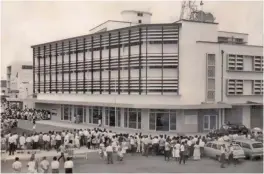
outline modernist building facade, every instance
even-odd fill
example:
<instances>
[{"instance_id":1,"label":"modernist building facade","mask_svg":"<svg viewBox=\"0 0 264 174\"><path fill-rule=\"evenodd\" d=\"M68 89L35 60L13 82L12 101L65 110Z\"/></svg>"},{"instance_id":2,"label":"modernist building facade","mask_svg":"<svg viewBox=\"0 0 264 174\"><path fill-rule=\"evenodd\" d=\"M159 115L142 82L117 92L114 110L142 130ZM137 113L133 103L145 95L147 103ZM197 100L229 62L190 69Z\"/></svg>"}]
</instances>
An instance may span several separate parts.
<instances>
[{"instance_id":1,"label":"modernist building facade","mask_svg":"<svg viewBox=\"0 0 264 174\"><path fill-rule=\"evenodd\" d=\"M247 45L247 34L218 31L218 23L195 22L182 20L174 23L160 24L151 24L151 13L134 11L122 11L125 22L119 21L108 21L90 30L91 34L33 46L33 90L37 97L34 101L37 108L49 109L53 114L52 119L59 121L72 121L75 116L79 117L81 122L91 125L98 125L98 120L102 119L103 126L152 132L160 131L179 132L202 132L219 127L226 121L241 123L249 127L262 126L259 122L262 118L263 76L263 65L262 46Z\"/></svg>"}]
</instances>

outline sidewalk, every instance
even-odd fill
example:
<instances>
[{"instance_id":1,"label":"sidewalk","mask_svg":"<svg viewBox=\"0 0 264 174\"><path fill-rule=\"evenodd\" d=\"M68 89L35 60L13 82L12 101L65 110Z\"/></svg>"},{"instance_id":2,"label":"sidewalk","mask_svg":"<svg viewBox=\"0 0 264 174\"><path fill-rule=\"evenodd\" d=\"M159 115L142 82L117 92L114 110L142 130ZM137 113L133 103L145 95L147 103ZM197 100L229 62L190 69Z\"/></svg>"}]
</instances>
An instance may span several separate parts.
<instances>
[{"instance_id":1,"label":"sidewalk","mask_svg":"<svg viewBox=\"0 0 264 174\"><path fill-rule=\"evenodd\" d=\"M31 156L31 154L17 154L10 156L9 157L8 153L3 153L5 154L1 154L1 160L14 160L15 157L19 157L20 160L29 160ZM45 156L48 158L49 157L58 156L56 157L60 156L61 153L56 151L57 150L54 150L50 151L41 151L40 153L36 153L35 157L37 158L41 158ZM74 151L74 156L84 154L95 152L99 151L97 150L93 150L85 148L87 147L82 147L79 149L75 148Z\"/></svg>"}]
</instances>

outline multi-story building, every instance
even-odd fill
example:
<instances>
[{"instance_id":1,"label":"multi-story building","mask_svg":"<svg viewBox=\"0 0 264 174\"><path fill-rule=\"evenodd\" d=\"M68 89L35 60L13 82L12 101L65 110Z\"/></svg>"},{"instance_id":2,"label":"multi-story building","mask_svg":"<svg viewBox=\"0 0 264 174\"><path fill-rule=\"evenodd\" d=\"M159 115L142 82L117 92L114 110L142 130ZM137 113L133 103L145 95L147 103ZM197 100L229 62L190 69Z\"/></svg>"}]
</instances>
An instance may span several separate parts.
<instances>
[{"instance_id":1,"label":"multi-story building","mask_svg":"<svg viewBox=\"0 0 264 174\"><path fill-rule=\"evenodd\" d=\"M7 92L7 81L5 80L1 80L1 97L4 96L2 97L6 96Z\"/></svg>"},{"instance_id":2,"label":"multi-story building","mask_svg":"<svg viewBox=\"0 0 264 174\"><path fill-rule=\"evenodd\" d=\"M23 100L27 98L33 94L33 79L32 68L33 70L32 62L20 61L16 61L7 66L7 92L8 97L7 101L15 103L19 103L19 105L23 106Z\"/></svg>"},{"instance_id":3,"label":"multi-story building","mask_svg":"<svg viewBox=\"0 0 264 174\"><path fill-rule=\"evenodd\" d=\"M150 132L160 131L181 132L202 132L219 127L227 121L244 124L248 127L262 126L263 69L263 46L247 45L248 34L218 31L218 24L210 22L198 22L181 20L174 23L158 24L151 24L151 13L135 11L122 11L125 22L119 21L108 21L92 29L91 34L32 46L33 50L33 89L37 96L34 107L52 110L53 114L52 120L72 121L74 116L80 116L80 121L89 125L97 124L100 118L105 127L117 127L125 129L137 129Z\"/></svg>"}]
</instances>

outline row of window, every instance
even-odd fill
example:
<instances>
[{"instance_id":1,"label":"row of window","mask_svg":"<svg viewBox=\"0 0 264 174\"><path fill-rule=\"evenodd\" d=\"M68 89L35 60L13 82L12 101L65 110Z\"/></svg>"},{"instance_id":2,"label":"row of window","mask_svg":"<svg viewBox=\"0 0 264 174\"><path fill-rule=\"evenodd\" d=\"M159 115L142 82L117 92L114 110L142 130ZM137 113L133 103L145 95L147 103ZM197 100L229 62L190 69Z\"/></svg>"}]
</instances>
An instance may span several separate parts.
<instances>
[{"instance_id":1,"label":"row of window","mask_svg":"<svg viewBox=\"0 0 264 174\"><path fill-rule=\"evenodd\" d=\"M122 44L113 45L107 46L100 46L87 49L75 49L71 51L66 51L64 48L63 52L61 49L60 53L58 50L56 55L56 52L51 52L44 54L46 55L39 53L35 53L35 58L44 58L48 59L51 57L61 56L70 55L74 55L77 53L92 52L113 49L120 48L124 49L126 47L132 47L142 45L146 42L141 41L143 42L133 42L129 44L130 43ZM169 44L173 44L177 45L178 44L178 40L174 40L176 39L174 37L173 39L165 41L160 40L152 41L147 42L150 44L157 44L161 45L163 44L167 45Z\"/></svg>"},{"instance_id":2,"label":"row of window","mask_svg":"<svg viewBox=\"0 0 264 174\"><path fill-rule=\"evenodd\" d=\"M178 38L178 24L170 24L172 25L157 26L149 27L145 27L139 26L138 28L134 28L130 30L129 29L125 29L118 31L111 31L107 33L99 33L92 35L65 41L62 41L48 45L49 44L33 47L34 56L38 55L43 56L45 51L45 55L49 55L50 53L53 55L59 52L64 52L84 50L84 48L88 50L88 49L98 47L102 47L122 44L126 44L136 42L144 41L159 40L167 41L174 40ZM110 44L109 42L110 39Z\"/></svg>"},{"instance_id":3,"label":"row of window","mask_svg":"<svg viewBox=\"0 0 264 174\"><path fill-rule=\"evenodd\" d=\"M151 79L143 80L140 84L138 80L123 80L117 81L119 80L114 79L110 81L108 79L106 80L101 80L103 81L98 80L91 82L93 81L73 81L75 80L70 81L58 82L60 81L49 83L50 82L45 83L35 84L35 90L41 92L50 92L48 93L57 92L65 92L65 93L69 92L73 93L78 92L87 92L114 93L131 93L136 92L138 93L141 89L141 92L145 91L147 93L178 93L178 80L176 79Z\"/></svg>"},{"instance_id":4,"label":"row of window","mask_svg":"<svg viewBox=\"0 0 264 174\"><path fill-rule=\"evenodd\" d=\"M232 79L228 79L227 82L227 95L244 95L248 94L249 95L263 95L263 80L250 80ZM250 85L247 85L248 84Z\"/></svg>"},{"instance_id":5,"label":"row of window","mask_svg":"<svg viewBox=\"0 0 264 174\"><path fill-rule=\"evenodd\" d=\"M254 71L258 71L262 72L263 70L264 64L263 60L263 56L254 56L242 55L228 54L227 57L227 69L233 71L243 71L247 70ZM251 67L245 67L249 65L251 65ZM249 63L248 61L249 59ZM245 62L246 61L248 62Z\"/></svg>"}]
</instances>

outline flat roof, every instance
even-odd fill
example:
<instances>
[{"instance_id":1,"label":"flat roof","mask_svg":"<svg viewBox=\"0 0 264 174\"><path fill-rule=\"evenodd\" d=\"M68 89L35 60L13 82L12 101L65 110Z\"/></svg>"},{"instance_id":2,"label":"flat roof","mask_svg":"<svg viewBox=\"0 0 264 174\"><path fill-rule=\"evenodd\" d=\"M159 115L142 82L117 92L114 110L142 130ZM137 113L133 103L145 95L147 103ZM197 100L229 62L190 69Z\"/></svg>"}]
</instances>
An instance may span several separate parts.
<instances>
[{"instance_id":1,"label":"flat roof","mask_svg":"<svg viewBox=\"0 0 264 174\"><path fill-rule=\"evenodd\" d=\"M200 43L215 44L219 44L228 45L239 46L254 47L258 47L263 48L263 46L257 45L249 45L237 44L225 43L219 42L205 41L196 41L196 43Z\"/></svg>"},{"instance_id":2,"label":"flat roof","mask_svg":"<svg viewBox=\"0 0 264 174\"><path fill-rule=\"evenodd\" d=\"M177 23L182 21L187 22L200 23L210 24L214 24L218 25L218 23L205 21L199 21L191 20L181 19L173 23Z\"/></svg>"},{"instance_id":3,"label":"flat roof","mask_svg":"<svg viewBox=\"0 0 264 174\"><path fill-rule=\"evenodd\" d=\"M153 13L144 11L130 10L123 10L121 13L121 14L125 12L129 12L142 13L148 14L152 16L152 14Z\"/></svg>"},{"instance_id":4,"label":"flat roof","mask_svg":"<svg viewBox=\"0 0 264 174\"><path fill-rule=\"evenodd\" d=\"M242 33L236 32L224 31L218 31L218 32L231 33L237 34L248 35L248 33Z\"/></svg>"},{"instance_id":5,"label":"flat roof","mask_svg":"<svg viewBox=\"0 0 264 174\"><path fill-rule=\"evenodd\" d=\"M124 21L110 20L105 21L107 22L102 23L91 29L88 31L91 31L109 22L113 22L126 23L130 23L131 25L131 22ZM110 31L111 31L111 30L110 29Z\"/></svg>"}]
</instances>

